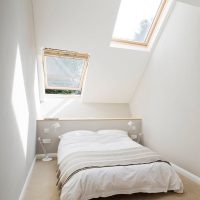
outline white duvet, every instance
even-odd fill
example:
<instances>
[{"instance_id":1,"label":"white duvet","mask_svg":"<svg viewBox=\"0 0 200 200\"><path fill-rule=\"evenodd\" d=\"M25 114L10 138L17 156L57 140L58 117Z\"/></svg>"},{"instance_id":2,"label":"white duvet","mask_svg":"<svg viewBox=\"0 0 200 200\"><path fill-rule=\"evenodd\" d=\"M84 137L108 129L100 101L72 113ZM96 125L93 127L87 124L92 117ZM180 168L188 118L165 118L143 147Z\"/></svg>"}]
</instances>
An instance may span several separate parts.
<instances>
[{"instance_id":1,"label":"white duvet","mask_svg":"<svg viewBox=\"0 0 200 200\"><path fill-rule=\"evenodd\" d=\"M60 198L62 200L86 200L94 198L103 197L119 194L128 194L142 192L150 193L165 192L172 190L181 193L183 192L183 184L173 168L168 164L164 162L156 162L154 163L141 165L121 166L98 168L94 168L81 171L74 175L62 188ZM116 130L117 131L102 131L98 132L86 131L75 131L64 134L61 138L58 149L58 166L65 157L73 152L82 151L89 151L96 150L94 151L111 150L124 149L134 147L136 148L141 145L131 140L125 132Z\"/></svg>"}]
</instances>

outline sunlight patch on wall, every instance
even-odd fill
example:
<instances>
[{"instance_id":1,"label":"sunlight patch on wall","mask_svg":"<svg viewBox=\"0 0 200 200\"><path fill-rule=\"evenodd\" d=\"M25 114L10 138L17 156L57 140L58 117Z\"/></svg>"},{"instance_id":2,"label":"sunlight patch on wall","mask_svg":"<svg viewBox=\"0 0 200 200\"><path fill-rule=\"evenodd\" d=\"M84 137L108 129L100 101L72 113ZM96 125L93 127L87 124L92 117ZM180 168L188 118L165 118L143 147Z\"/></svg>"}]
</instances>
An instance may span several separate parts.
<instances>
[{"instance_id":1,"label":"sunlight patch on wall","mask_svg":"<svg viewBox=\"0 0 200 200\"><path fill-rule=\"evenodd\" d=\"M59 114L65 107L70 106L70 104L75 100L72 98L67 100L66 98L64 102L62 100L62 103L53 110L49 117L51 118L52 116L52 118L57 116L57 114Z\"/></svg>"},{"instance_id":2,"label":"sunlight patch on wall","mask_svg":"<svg viewBox=\"0 0 200 200\"><path fill-rule=\"evenodd\" d=\"M20 136L22 145L23 147L25 157L26 157L27 147L28 130L29 124L29 113L26 95L26 91L25 88L23 75L21 58L20 54L19 45L17 48L16 60L15 65L15 69L13 85L12 96L12 104L16 119Z\"/></svg>"}]
</instances>

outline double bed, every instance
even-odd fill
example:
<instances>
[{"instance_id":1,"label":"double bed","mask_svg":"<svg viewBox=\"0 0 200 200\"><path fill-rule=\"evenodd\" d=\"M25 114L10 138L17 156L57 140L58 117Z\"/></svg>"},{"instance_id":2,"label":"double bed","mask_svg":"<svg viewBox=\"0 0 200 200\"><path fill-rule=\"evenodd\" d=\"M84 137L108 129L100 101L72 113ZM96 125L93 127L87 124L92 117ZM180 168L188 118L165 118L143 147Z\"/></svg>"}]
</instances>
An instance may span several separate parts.
<instances>
[{"instance_id":1,"label":"double bed","mask_svg":"<svg viewBox=\"0 0 200 200\"><path fill-rule=\"evenodd\" d=\"M172 166L159 155L147 148L135 142L129 137L127 132L122 130L102 130L94 132L84 130L80 131L74 131L63 134L60 138L60 142L58 148L58 170L57 174L58 180L57 185L60 191L60 200L87 200L100 197L106 197L119 194L129 194L142 192L147 193L155 193L173 191L179 193L183 193L183 185L179 177Z\"/></svg>"}]
</instances>

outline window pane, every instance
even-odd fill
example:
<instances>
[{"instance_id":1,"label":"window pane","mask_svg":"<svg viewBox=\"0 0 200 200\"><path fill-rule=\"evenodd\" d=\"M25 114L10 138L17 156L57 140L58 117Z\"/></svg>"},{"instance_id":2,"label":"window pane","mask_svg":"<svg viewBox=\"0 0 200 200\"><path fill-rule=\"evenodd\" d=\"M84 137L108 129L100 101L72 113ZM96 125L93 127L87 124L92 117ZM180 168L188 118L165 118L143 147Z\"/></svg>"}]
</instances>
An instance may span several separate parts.
<instances>
[{"instance_id":1,"label":"window pane","mask_svg":"<svg viewBox=\"0 0 200 200\"><path fill-rule=\"evenodd\" d=\"M156 15L162 0L121 0L121 3L114 30L113 34L113 38L115 38L125 40L141 42L145 42L147 36L153 22L154 18Z\"/></svg>"},{"instance_id":2,"label":"window pane","mask_svg":"<svg viewBox=\"0 0 200 200\"><path fill-rule=\"evenodd\" d=\"M46 59L47 76L47 80L48 86L53 87L64 87L75 88L79 88L81 80L82 73L84 66L84 60L72 58L61 57L51 56L47 56Z\"/></svg>"}]
</instances>

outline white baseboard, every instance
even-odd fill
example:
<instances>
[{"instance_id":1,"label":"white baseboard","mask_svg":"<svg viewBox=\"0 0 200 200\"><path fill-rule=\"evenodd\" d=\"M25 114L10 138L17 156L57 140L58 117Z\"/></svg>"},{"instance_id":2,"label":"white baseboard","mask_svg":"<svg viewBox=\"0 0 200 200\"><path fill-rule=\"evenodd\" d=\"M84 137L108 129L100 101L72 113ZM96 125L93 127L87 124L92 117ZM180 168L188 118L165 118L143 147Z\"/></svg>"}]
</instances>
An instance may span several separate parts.
<instances>
[{"instance_id":1,"label":"white baseboard","mask_svg":"<svg viewBox=\"0 0 200 200\"><path fill-rule=\"evenodd\" d=\"M27 174L26 180L23 187L20 195L19 200L23 200L25 195L26 190L31 177L32 172L36 161L36 157L35 157L29 170L28 175Z\"/></svg>"},{"instance_id":2,"label":"white baseboard","mask_svg":"<svg viewBox=\"0 0 200 200\"><path fill-rule=\"evenodd\" d=\"M48 156L54 158L58 157L57 156L57 153L48 153ZM36 157L36 159L40 159L44 158L45 154L37 154Z\"/></svg>"},{"instance_id":3,"label":"white baseboard","mask_svg":"<svg viewBox=\"0 0 200 200\"><path fill-rule=\"evenodd\" d=\"M186 177L192 181L198 184L200 184L200 177L195 175L184 169L172 163L171 164L175 169L178 173Z\"/></svg>"}]
</instances>

